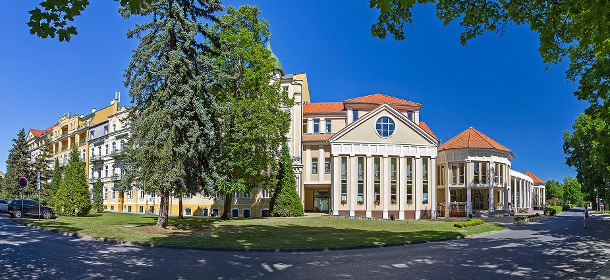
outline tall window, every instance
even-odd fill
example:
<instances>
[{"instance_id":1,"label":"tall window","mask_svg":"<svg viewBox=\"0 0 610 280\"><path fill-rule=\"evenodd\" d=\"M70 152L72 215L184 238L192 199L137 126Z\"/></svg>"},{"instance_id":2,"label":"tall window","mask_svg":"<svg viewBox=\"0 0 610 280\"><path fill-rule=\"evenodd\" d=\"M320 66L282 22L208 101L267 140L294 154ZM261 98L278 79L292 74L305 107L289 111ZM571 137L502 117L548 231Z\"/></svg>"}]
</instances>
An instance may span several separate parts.
<instances>
[{"instance_id":1,"label":"tall window","mask_svg":"<svg viewBox=\"0 0 610 280\"><path fill-rule=\"evenodd\" d=\"M473 164L474 172L473 183L475 184L479 184L480 182L479 178L480 176L480 163L478 162L474 162Z\"/></svg>"},{"instance_id":2,"label":"tall window","mask_svg":"<svg viewBox=\"0 0 610 280\"><path fill-rule=\"evenodd\" d=\"M482 163L481 164L481 183L483 184L487 184L488 182L487 178L488 174L488 169L487 164L488 163L484 162Z\"/></svg>"},{"instance_id":3,"label":"tall window","mask_svg":"<svg viewBox=\"0 0 610 280\"><path fill-rule=\"evenodd\" d=\"M428 204L428 193L429 195L428 186L428 159L426 158L422 158L422 176L423 190L422 203L424 204Z\"/></svg>"},{"instance_id":4,"label":"tall window","mask_svg":"<svg viewBox=\"0 0 610 280\"><path fill-rule=\"evenodd\" d=\"M465 178L465 165L464 163L460 163L458 164L459 174L459 183L460 185L464 184Z\"/></svg>"},{"instance_id":5,"label":"tall window","mask_svg":"<svg viewBox=\"0 0 610 280\"><path fill-rule=\"evenodd\" d=\"M331 172L331 167L330 158L325 158L325 174L330 174Z\"/></svg>"},{"instance_id":6,"label":"tall window","mask_svg":"<svg viewBox=\"0 0 610 280\"><path fill-rule=\"evenodd\" d=\"M380 203L380 159L375 157L374 162L374 202L378 204Z\"/></svg>"},{"instance_id":7,"label":"tall window","mask_svg":"<svg viewBox=\"0 0 610 280\"><path fill-rule=\"evenodd\" d=\"M406 170L407 180L407 203L410 204L413 202L413 172L412 174L413 166L413 161L411 158L407 158Z\"/></svg>"},{"instance_id":8,"label":"tall window","mask_svg":"<svg viewBox=\"0 0 610 280\"><path fill-rule=\"evenodd\" d=\"M500 165L496 163L495 165L494 176L494 183L497 184L499 183L499 167Z\"/></svg>"},{"instance_id":9,"label":"tall window","mask_svg":"<svg viewBox=\"0 0 610 280\"><path fill-rule=\"evenodd\" d=\"M317 174L318 172L318 159L316 158L312 158L312 174Z\"/></svg>"},{"instance_id":10,"label":"tall window","mask_svg":"<svg viewBox=\"0 0 610 280\"><path fill-rule=\"evenodd\" d=\"M347 203L347 160L345 157L341 157L341 203Z\"/></svg>"},{"instance_id":11,"label":"tall window","mask_svg":"<svg viewBox=\"0 0 610 280\"><path fill-rule=\"evenodd\" d=\"M444 185L445 183L445 175L444 177L445 171L445 166L443 165L438 165L437 168L437 185Z\"/></svg>"},{"instance_id":12,"label":"tall window","mask_svg":"<svg viewBox=\"0 0 610 280\"><path fill-rule=\"evenodd\" d=\"M450 182L454 185L460 185L464 184L464 163L453 163L451 164L452 182Z\"/></svg>"},{"instance_id":13,"label":"tall window","mask_svg":"<svg viewBox=\"0 0 610 280\"><path fill-rule=\"evenodd\" d=\"M313 121L314 125L314 134L319 134L320 132L320 120L317 120L317 119Z\"/></svg>"},{"instance_id":14,"label":"tall window","mask_svg":"<svg viewBox=\"0 0 610 280\"><path fill-rule=\"evenodd\" d=\"M116 150L116 142L113 142L112 145L112 152L113 154Z\"/></svg>"},{"instance_id":15,"label":"tall window","mask_svg":"<svg viewBox=\"0 0 610 280\"><path fill-rule=\"evenodd\" d=\"M330 119L327 119L326 122L326 133L332 133L332 124Z\"/></svg>"},{"instance_id":16,"label":"tall window","mask_svg":"<svg viewBox=\"0 0 610 280\"><path fill-rule=\"evenodd\" d=\"M359 156L358 161L358 191L357 202L359 203L363 203L364 199L364 158Z\"/></svg>"},{"instance_id":17,"label":"tall window","mask_svg":"<svg viewBox=\"0 0 610 280\"><path fill-rule=\"evenodd\" d=\"M499 184L503 184L504 180L504 169L502 164L498 164L499 174Z\"/></svg>"},{"instance_id":18,"label":"tall window","mask_svg":"<svg viewBox=\"0 0 610 280\"><path fill-rule=\"evenodd\" d=\"M396 203L398 199L397 198L397 181L396 158L391 158L390 161L390 200L392 203Z\"/></svg>"},{"instance_id":19,"label":"tall window","mask_svg":"<svg viewBox=\"0 0 610 280\"><path fill-rule=\"evenodd\" d=\"M353 121L357 120L358 118L358 112L357 110L353 110Z\"/></svg>"}]
</instances>

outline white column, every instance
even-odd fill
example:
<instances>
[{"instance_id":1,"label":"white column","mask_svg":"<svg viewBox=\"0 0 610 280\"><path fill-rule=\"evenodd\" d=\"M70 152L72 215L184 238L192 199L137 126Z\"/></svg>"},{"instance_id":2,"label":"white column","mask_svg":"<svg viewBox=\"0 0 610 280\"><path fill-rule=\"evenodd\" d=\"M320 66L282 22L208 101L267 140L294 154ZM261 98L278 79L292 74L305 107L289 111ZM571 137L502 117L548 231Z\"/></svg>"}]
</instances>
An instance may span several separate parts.
<instances>
[{"instance_id":1,"label":"white column","mask_svg":"<svg viewBox=\"0 0 610 280\"><path fill-rule=\"evenodd\" d=\"M465 177L465 183L467 190L467 203L466 208L467 216L473 212L472 197L471 183L470 172L470 162L465 162L465 171L464 169Z\"/></svg>"},{"instance_id":2,"label":"white column","mask_svg":"<svg viewBox=\"0 0 610 280\"><path fill-rule=\"evenodd\" d=\"M390 179L390 161L388 156L384 154L383 159L383 187L382 185L383 191L383 196L382 200L383 206L383 218L388 218L388 212L390 196L390 188L389 183Z\"/></svg>"},{"instance_id":3,"label":"white column","mask_svg":"<svg viewBox=\"0 0 610 280\"><path fill-rule=\"evenodd\" d=\"M326 123L325 118L320 118L320 123L319 132L322 134L327 133L326 130Z\"/></svg>"},{"instance_id":4,"label":"white column","mask_svg":"<svg viewBox=\"0 0 610 280\"><path fill-rule=\"evenodd\" d=\"M419 125L419 111L414 111L413 114L413 121Z\"/></svg>"},{"instance_id":5,"label":"white column","mask_svg":"<svg viewBox=\"0 0 610 280\"><path fill-rule=\"evenodd\" d=\"M312 118L308 118L307 121L307 134L313 134L314 130L313 129L313 120Z\"/></svg>"},{"instance_id":6,"label":"white column","mask_svg":"<svg viewBox=\"0 0 610 280\"><path fill-rule=\"evenodd\" d=\"M429 202L432 203L431 207L432 211L431 216L432 220L437 218L437 196L436 175L437 177L436 170L437 170L436 165L436 159L437 158L433 157L430 160L430 164L429 164L431 172L429 172L430 176L429 185Z\"/></svg>"},{"instance_id":7,"label":"white column","mask_svg":"<svg viewBox=\"0 0 610 280\"><path fill-rule=\"evenodd\" d=\"M353 112L351 108L347 108L347 116L346 125L350 124L353 120Z\"/></svg>"},{"instance_id":8,"label":"white column","mask_svg":"<svg viewBox=\"0 0 610 280\"><path fill-rule=\"evenodd\" d=\"M399 178L399 196L398 200L399 208L399 215L398 219L403 220L405 219L405 215L404 213L406 201L406 161L405 157L401 155L399 159L398 169L397 167Z\"/></svg>"},{"instance_id":9,"label":"white column","mask_svg":"<svg viewBox=\"0 0 610 280\"><path fill-rule=\"evenodd\" d=\"M311 146L307 145L306 148L305 152L305 156L306 160L304 161L305 167L304 165L305 173L305 179L307 183L311 182L312 169L311 168L312 163L311 159Z\"/></svg>"},{"instance_id":10,"label":"white column","mask_svg":"<svg viewBox=\"0 0 610 280\"><path fill-rule=\"evenodd\" d=\"M324 149L323 145L319 145L318 154L318 177L318 181L320 182L324 181L324 170L325 166Z\"/></svg>"},{"instance_id":11,"label":"white column","mask_svg":"<svg viewBox=\"0 0 610 280\"><path fill-rule=\"evenodd\" d=\"M495 187L494 189L495 184L495 180L496 172L501 172L498 170L496 170L496 166L494 162L490 162L490 172L492 180L489 189L489 193L488 200L489 206L488 206L490 213L495 211L494 202L494 193Z\"/></svg>"},{"instance_id":12,"label":"white column","mask_svg":"<svg viewBox=\"0 0 610 280\"><path fill-rule=\"evenodd\" d=\"M507 181L506 179L506 183L503 184L503 190L504 202L503 200L504 209L505 213L508 213L509 208L508 206L510 199L510 187L509 189L510 181L510 176L508 170L507 171L505 174Z\"/></svg>"},{"instance_id":13,"label":"white column","mask_svg":"<svg viewBox=\"0 0 610 280\"><path fill-rule=\"evenodd\" d=\"M334 174L333 175L331 195L332 199L332 205L331 203L332 211L333 215L338 215L338 206L340 202L339 198L341 189L340 190L341 178L341 174L340 157L338 156L334 156L333 159L333 170Z\"/></svg>"},{"instance_id":14,"label":"white column","mask_svg":"<svg viewBox=\"0 0 610 280\"><path fill-rule=\"evenodd\" d=\"M524 206L524 186L523 181L521 178L519 181L519 208L523 208Z\"/></svg>"},{"instance_id":15,"label":"white column","mask_svg":"<svg viewBox=\"0 0 610 280\"><path fill-rule=\"evenodd\" d=\"M445 176L445 203L446 201L445 217L449 217L450 211L450 201L451 203L450 196L449 182L450 178L450 167L449 163L446 163L445 166L445 171L446 173L441 175L441 176Z\"/></svg>"},{"instance_id":16,"label":"white column","mask_svg":"<svg viewBox=\"0 0 610 280\"><path fill-rule=\"evenodd\" d=\"M421 215L420 210L422 201L421 192L423 187L422 178L422 164L420 156L415 156L415 171L413 175L413 186L414 184L413 190L415 214L415 218L416 220L420 219Z\"/></svg>"},{"instance_id":17,"label":"white column","mask_svg":"<svg viewBox=\"0 0 610 280\"><path fill-rule=\"evenodd\" d=\"M350 159L350 167L348 179L349 193L348 197L349 201L348 200L350 212L349 216L355 216L356 195L357 191L357 158L356 156L352 154L349 159Z\"/></svg>"},{"instance_id":18,"label":"white column","mask_svg":"<svg viewBox=\"0 0 610 280\"><path fill-rule=\"evenodd\" d=\"M366 162L366 191L365 195L366 211L366 217L372 217L371 208L372 208L372 204L374 200L373 193L373 159L371 155L367 155Z\"/></svg>"}]
</instances>

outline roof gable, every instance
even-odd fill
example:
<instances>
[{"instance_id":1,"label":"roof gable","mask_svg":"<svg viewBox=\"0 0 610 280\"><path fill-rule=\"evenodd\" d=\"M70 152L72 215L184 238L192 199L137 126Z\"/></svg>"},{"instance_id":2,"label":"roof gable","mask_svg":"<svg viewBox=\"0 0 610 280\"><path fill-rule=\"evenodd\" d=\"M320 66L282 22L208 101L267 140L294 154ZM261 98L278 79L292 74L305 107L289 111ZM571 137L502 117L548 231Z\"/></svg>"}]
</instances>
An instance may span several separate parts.
<instances>
[{"instance_id":1,"label":"roof gable","mask_svg":"<svg viewBox=\"0 0 610 280\"><path fill-rule=\"evenodd\" d=\"M370 95L349 99L344 101L345 104L352 103L380 104L399 105L405 105L421 107L422 105L418 103L398 98L378 93Z\"/></svg>"},{"instance_id":2,"label":"roof gable","mask_svg":"<svg viewBox=\"0 0 610 280\"><path fill-rule=\"evenodd\" d=\"M528 171L526 171L525 174L526 175L532 178L535 184L546 184L546 182L542 180L541 179L530 172Z\"/></svg>"},{"instance_id":3,"label":"roof gable","mask_svg":"<svg viewBox=\"0 0 610 280\"><path fill-rule=\"evenodd\" d=\"M438 148L439 151L444 150L451 149L470 148L493 149L501 150L507 152L512 153L510 150L497 142L474 128L471 127L449 140L443 144Z\"/></svg>"},{"instance_id":4,"label":"roof gable","mask_svg":"<svg viewBox=\"0 0 610 280\"><path fill-rule=\"evenodd\" d=\"M344 111L344 104L341 102L328 102L324 103L309 103L304 105L303 108L303 113L306 114L311 114L334 113L340 113Z\"/></svg>"}]
</instances>

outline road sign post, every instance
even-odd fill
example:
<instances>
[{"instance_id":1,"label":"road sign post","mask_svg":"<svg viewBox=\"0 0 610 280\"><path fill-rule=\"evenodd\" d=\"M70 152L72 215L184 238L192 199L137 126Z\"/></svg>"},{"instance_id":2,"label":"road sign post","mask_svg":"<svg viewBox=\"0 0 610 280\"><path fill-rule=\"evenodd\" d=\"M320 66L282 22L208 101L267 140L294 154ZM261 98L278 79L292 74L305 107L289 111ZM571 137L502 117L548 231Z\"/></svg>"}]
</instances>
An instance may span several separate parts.
<instances>
[{"instance_id":1,"label":"road sign post","mask_svg":"<svg viewBox=\"0 0 610 280\"><path fill-rule=\"evenodd\" d=\"M41 174L39 171L37 174L38 191L38 195L39 211L38 220L40 220L41 212L41 205L40 188L40 180Z\"/></svg>"},{"instance_id":2,"label":"road sign post","mask_svg":"<svg viewBox=\"0 0 610 280\"><path fill-rule=\"evenodd\" d=\"M21 177L19 180L19 185L20 185L22 189L21 190L21 196L22 202L21 200L22 206L23 209L24 190L24 188L28 185L28 181L25 177Z\"/></svg>"}]
</instances>

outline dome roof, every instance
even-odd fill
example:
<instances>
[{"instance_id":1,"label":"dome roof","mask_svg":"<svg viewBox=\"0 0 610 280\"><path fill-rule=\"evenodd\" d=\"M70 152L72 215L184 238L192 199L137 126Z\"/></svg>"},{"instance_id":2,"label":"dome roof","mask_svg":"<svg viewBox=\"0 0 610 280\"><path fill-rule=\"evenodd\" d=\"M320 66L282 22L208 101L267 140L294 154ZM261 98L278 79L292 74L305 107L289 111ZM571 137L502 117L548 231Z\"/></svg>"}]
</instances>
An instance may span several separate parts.
<instances>
[{"instance_id":1,"label":"dome roof","mask_svg":"<svg viewBox=\"0 0 610 280\"><path fill-rule=\"evenodd\" d=\"M282 67L278 57L274 54L271 48L270 41L267 41L266 48L271 52L271 56L274 60L274 65L276 69L281 70L282 70Z\"/></svg>"}]
</instances>

